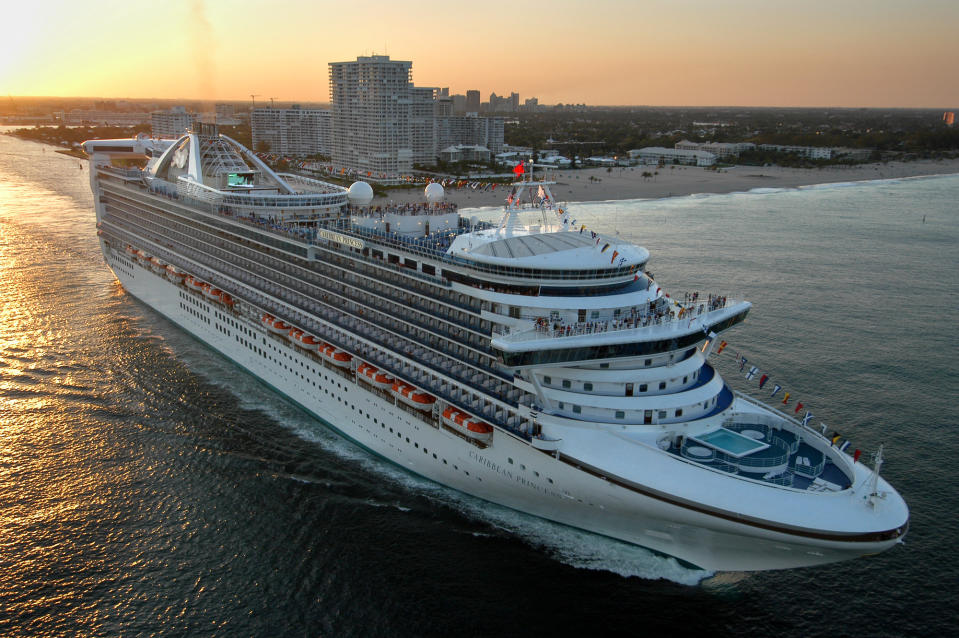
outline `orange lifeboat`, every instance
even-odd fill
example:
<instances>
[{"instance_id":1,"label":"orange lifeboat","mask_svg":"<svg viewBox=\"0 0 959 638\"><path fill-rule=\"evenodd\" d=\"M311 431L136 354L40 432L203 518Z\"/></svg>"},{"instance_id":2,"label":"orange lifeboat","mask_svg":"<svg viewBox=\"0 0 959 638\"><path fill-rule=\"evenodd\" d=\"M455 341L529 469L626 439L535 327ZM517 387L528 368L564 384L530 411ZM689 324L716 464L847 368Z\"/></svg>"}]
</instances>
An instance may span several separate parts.
<instances>
[{"instance_id":1,"label":"orange lifeboat","mask_svg":"<svg viewBox=\"0 0 959 638\"><path fill-rule=\"evenodd\" d=\"M291 325L279 319L274 319L272 323L268 327L273 333L280 335L287 335L292 327Z\"/></svg>"},{"instance_id":2,"label":"orange lifeboat","mask_svg":"<svg viewBox=\"0 0 959 638\"><path fill-rule=\"evenodd\" d=\"M265 312L261 317L261 323L268 328L272 328L273 322L276 320L273 316Z\"/></svg>"},{"instance_id":3,"label":"orange lifeboat","mask_svg":"<svg viewBox=\"0 0 959 638\"><path fill-rule=\"evenodd\" d=\"M486 441L491 439L493 430L492 426L473 417L453 407L447 407L443 413L443 422L469 437L477 440Z\"/></svg>"},{"instance_id":4,"label":"orange lifeboat","mask_svg":"<svg viewBox=\"0 0 959 638\"><path fill-rule=\"evenodd\" d=\"M156 257L152 257L149 261L151 266L155 273L159 274L163 274L166 267L166 263Z\"/></svg>"},{"instance_id":5,"label":"orange lifeboat","mask_svg":"<svg viewBox=\"0 0 959 638\"><path fill-rule=\"evenodd\" d=\"M319 350L320 352L327 361L338 367L348 368L351 364L352 356L347 353L337 349L331 345L323 343Z\"/></svg>"},{"instance_id":6,"label":"orange lifeboat","mask_svg":"<svg viewBox=\"0 0 959 638\"><path fill-rule=\"evenodd\" d=\"M372 384L378 370L376 367L364 362L359 365L357 369L357 378L366 382Z\"/></svg>"},{"instance_id":7,"label":"orange lifeboat","mask_svg":"<svg viewBox=\"0 0 959 638\"><path fill-rule=\"evenodd\" d=\"M125 250L127 254L133 256L137 256L137 251L131 245L127 245Z\"/></svg>"},{"instance_id":8,"label":"orange lifeboat","mask_svg":"<svg viewBox=\"0 0 959 638\"><path fill-rule=\"evenodd\" d=\"M295 344L293 345L298 345L300 339L305 332L301 329L295 327L290 329L287 335L290 340Z\"/></svg>"},{"instance_id":9,"label":"orange lifeboat","mask_svg":"<svg viewBox=\"0 0 959 638\"><path fill-rule=\"evenodd\" d=\"M167 278L172 281L177 282L181 281L185 276L186 278L186 273L176 268L175 266L168 264L165 268Z\"/></svg>"},{"instance_id":10,"label":"orange lifeboat","mask_svg":"<svg viewBox=\"0 0 959 638\"><path fill-rule=\"evenodd\" d=\"M373 372L372 385L383 390L391 390L395 380L392 376L382 371Z\"/></svg>"},{"instance_id":11,"label":"orange lifeboat","mask_svg":"<svg viewBox=\"0 0 959 638\"><path fill-rule=\"evenodd\" d=\"M401 381L395 381L391 388L393 393L399 400L416 409L421 410L429 410L436 401L435 397L425 392L418 390L413 386Z\"/></svg>"},{"instance_id":12,"label":"orange lifeboat","mask_svg":"<svg viewBox=\"0 0 959 638\"><path fill-rule=\"evenodd\" d=\"M137 250L136 255L137 259L144 265L150 261L151 257L142 250Z\"/></svg>"},{"instance_id":13,"label":"orange lifeboat","mask_svg":"<svg viewBox=\"0 0 959 638\"><path fill-rule=\"evenodd\" d=\"M303 332L297 340L296 345L305 349L315 351L323 342L310 334Z\"/></svg>"},{"instance_id":14,"label":"orange lifeboat","mask_svg":"<svg viewBox=\"0 0 959 638\"><path fill-rule=\"evenodd\" d=\"M196 290L202 290L206 286L208 286L208 284L194 277L189 277L186 282L188 286Z\"/></svg>"},{"instance_id":15,"label":"orange lifeboat","mask_svg":"<svg viewBox=\"0 0 959 638\"><path fill-rule=\"evenodd\" d=\"M215 301L219 301L222 299L223 291L217 288L209 286L204 289L204 295L209 298Z\"/></svg>"},{"instance_id":16,"label":"orange lifeboat","mask_svg":"<svg viewBox=\"0 0 959 638\"><path fill-rule=\"evenodd\" d=\"M233 299L229 294L223 293L220 300L223 304L231 308L233 307L235 303Z\"/></svg>"}]
</instances>

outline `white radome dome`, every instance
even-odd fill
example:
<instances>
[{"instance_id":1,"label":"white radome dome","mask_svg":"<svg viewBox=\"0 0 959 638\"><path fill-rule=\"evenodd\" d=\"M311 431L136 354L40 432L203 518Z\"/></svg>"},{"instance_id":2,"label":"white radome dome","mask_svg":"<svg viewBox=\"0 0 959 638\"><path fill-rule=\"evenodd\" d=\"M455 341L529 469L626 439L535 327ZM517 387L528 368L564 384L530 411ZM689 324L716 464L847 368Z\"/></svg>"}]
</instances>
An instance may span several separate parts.
<instances>
[{"instance_id":1,"label":"white radome dome","mask_svg":"<svg viewBox=\"0 0 959 638\"><path fill-rule=\"evenodd\" d=\"M429 203L435 203L441 201L445 196L445 192L443 186L438 183L434 182L427 185L424 192L426 198Z\"/></svg>"},{"instance_id":2,"label":"white radome dome","mask_svg":"<svg viewBox=\"0 0 959 638\"><path fill-rule=\"evenodd\" d=\"M373 188L367 182L357 181L349 187L347 196L350 202L355 205L362 206L370 204L374 196Z\"/></svg>"}]
</instances>

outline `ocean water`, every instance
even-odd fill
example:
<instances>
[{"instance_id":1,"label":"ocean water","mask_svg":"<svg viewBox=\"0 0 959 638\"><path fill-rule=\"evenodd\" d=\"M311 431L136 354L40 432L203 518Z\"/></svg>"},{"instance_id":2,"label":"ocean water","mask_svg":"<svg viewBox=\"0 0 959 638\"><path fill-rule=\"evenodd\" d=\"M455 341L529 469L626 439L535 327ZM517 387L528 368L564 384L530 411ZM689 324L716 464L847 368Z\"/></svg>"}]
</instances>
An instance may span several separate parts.
<instances>
[{"instance_id":1,"label":"ocean water","mask_svg":"<svg viewBox=\"0 0 959 638\"><path fill-rule=\"evenodd\" d=\"M32 143L0 137L0 635L137 635L385 636L675 632L738 636L935 636L955 633L954 597L959 585L959 493L956 356L959 350L959 175L664 200L578 204L571 207L580 224L642 244L652 252L649 268L668 291L741 295L755 303L748 321L723 335L730 345L719 360L720 371L739 389L756 389L739 375L733 356L742 354L866 454L885 444L885 474L912 508L912 527L904 545L875 557L812 569L752 574L706 574L637 548L484 503L408 474L346 442L123 292L99 255L86 165Z\"/></svg>"}]
</instances>

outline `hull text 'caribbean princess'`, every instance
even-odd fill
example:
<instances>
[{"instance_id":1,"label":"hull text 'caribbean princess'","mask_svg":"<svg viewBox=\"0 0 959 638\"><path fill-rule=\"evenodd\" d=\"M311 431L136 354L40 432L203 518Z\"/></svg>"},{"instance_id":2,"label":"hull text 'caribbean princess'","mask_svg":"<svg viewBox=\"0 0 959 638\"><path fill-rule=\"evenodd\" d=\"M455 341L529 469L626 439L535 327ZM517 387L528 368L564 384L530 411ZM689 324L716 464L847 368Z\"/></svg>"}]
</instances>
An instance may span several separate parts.
<instances>
[{"instance_id":1,"label":"hull text 'caribbean princess'","mask_svg":"<svg viewBox=\"0 0 959 638\"><path fill-rule=\"evenodd\" d=\"M499 225L471 223L442 201L442 186L427 186L428 205L371 209L369 185L357 183L350 190L295 175L275 173L253 153L206 124L177 140L98 140L87 142L99 237L105 258L125 289L352 440L416 474L495 503L656 550L709 570L762 570L820 564L883 551L900 541L907 529L908 509L896 491L873 471L800 422L731 390L708 361L718 334L746 318L751 304L718 296L694 303L673 301L646 272L646 249L572 227L567 214L551 210L550 182L517 181ZM120 160L147 157L146 169L122 167Z\"/></svg>"}]
</instances>

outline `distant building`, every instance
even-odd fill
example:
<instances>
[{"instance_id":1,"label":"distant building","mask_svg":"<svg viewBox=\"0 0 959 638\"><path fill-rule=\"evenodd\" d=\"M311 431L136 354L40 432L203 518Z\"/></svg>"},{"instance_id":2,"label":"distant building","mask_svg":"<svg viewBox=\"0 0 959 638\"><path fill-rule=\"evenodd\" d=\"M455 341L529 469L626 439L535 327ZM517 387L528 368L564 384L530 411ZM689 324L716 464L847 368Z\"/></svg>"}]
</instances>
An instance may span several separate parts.
<instances>
[{"instance_id":1,"label":"distant building","mask_svg":"<svg viewBox=\"0 0 959 638\"><path fill-rule=\"evenodd\" d=\"M826 147L814 147L790 145L760 144L760 150L782 153L791 153L809 159L831 159L833 155L833 149Z\"/></svg>"},{"instance_id":2,"label":"distant building","mask_svg":"<svg viewBox=\"0 0 959 638\"><path fill-rule=\"evenodd\" d=\"M113 110L102 110L98 109L92 110L74 109L68 112L63 113L60 119L65 125L90 125L113 126L133 126L146 123L151 121L151 114L143 112L125 112Z\"/></svg>"},{"instance_id":3,"label":"distant building","mask_svg":"<svg viewBox=\"0 0 959 638\"><path fill-rule=\"evenodd\" d=\"M178 138L185 134L193 125L196 120L196 114L187 112L183 106L176 106L166 111L155 111L151 113L152 136L159 138Z\"/></svg>"},{"instance_id":4,"label":"distant building","mask_svg":"<svg viewBox=\"0 0 959 638\"><path fill-rule=\"evenodd\" d=\"M491 155L490 149L483 146L475 145L454 145L443 149L439 153L440 160L450 163L465 161L470 162L489 162Z\"/></svg>"},{"instance_id":5,"label":"distant building","mask_svg":"<svg viewBox=\"0 0 959 638\"><path fill-rule=\"evenodd\" d=\"M643 164L663 165L674 164L682 164L700 166L711 166L715 164L717 156L711 152L696 150L672 149L661 147L647 147L628 151L629 159L634 159Z\"/></svg>"},{"instance_id":6,"label":"distant building","mask_svg":"<svg viewBox=\"0 0 959 638\"><path fill-rule=\"evenodd\" d=\"M505 129L503 118L480 117L473 115L460 116L437 117L436 121L437 143L437 148L444 149L450 146L459 145L470 145L486 147L495 155L503 150Z\"/></svg>"},{"instance_id":7,"label":"distant building","mask_svg":"<svg viewBox=\"0 0 959 638\"><path fill-rule=\"evenodd\" d=\"M332 119L330 109L303 109L296 105L289 109L256 108L252 111L251 120L253 149L258 151L268 145L269 151L285 155L303 156L317 154L330 155L331 125Z\"/></svg>"},{"instance_id":8,"label":"distant building","mask_svg":"<svg viewBox=\"0 0 959 638\"><path fill-rule=\"evenodd\" d=\"M746 151L755 150L756 144L745 142L738 143L722 142L693 142L686 140L675 143L675 148L681 150L697 150L710 152L717 156L717 158L738 157L741 153Z\"/></svg>"},{"instance_id":9,"label":"distant building","mask_svg":"<svg viewBox=\"0 0 959 638\"><path fill-rule=\"evenodd\" d=\"M419 118L422 93L415 90L411 80L412 62L392 60L387 56L360 56L355 61L330 63L330 92L332 107L332 158L334 165L370 173L381 179L410 173L414 159L414 147L421 148L412 138L411 127L415 118Z\"/></svg>"},{"instance_id":10,"label":"distant building","mask_svg":"<svg viewBox=\"0 0 959 638\"><path fill-rule=\"evenodd\" d=\"M233 126L240 123L240 119L236 116L234 104L222 103L217 103L215 106L215 120L217 124L222 125Z\"/></svg>"},{"instance_id":11,"label":"distant building","mask_svg":"<svg viewBox=\"0 0 959 638\"><path fill-rule=\"evenodd\" d=\"M474 113L478 114L480 111L480 92L477 90L469 90L466 92L465 105L465 113Z\"/></svg>"}]
</instances>

